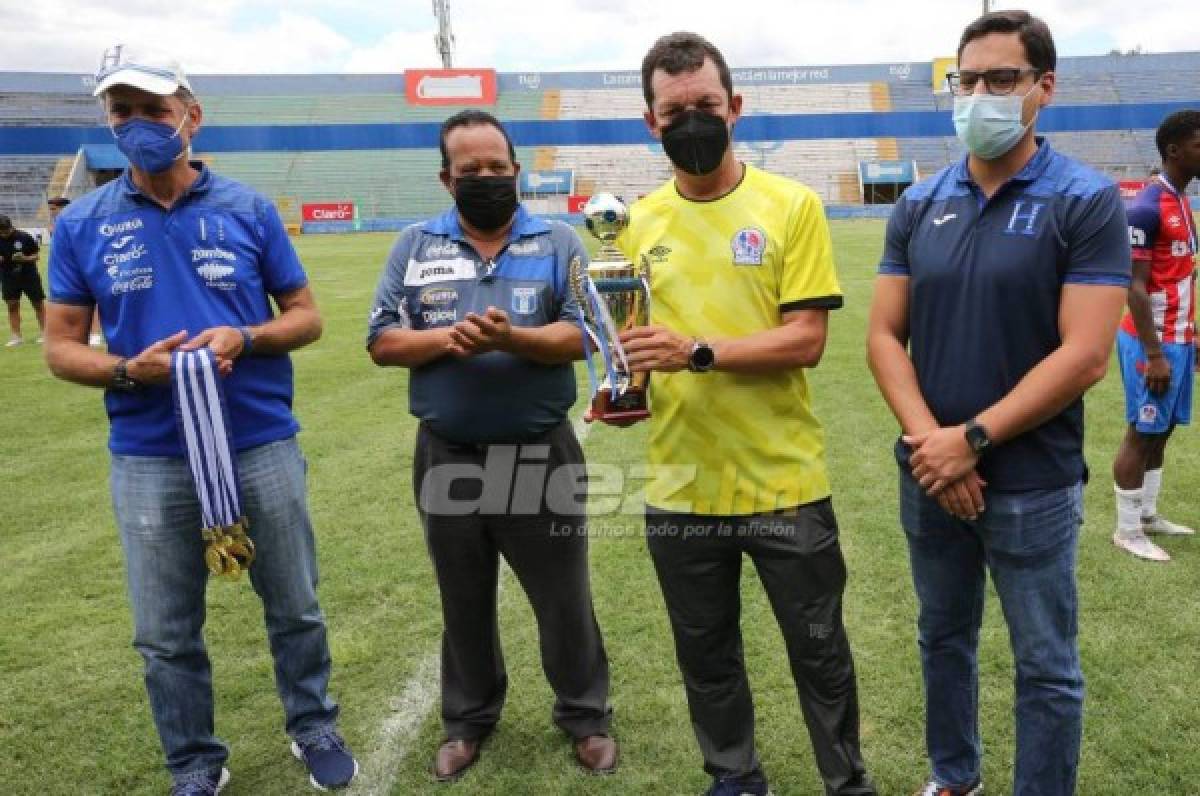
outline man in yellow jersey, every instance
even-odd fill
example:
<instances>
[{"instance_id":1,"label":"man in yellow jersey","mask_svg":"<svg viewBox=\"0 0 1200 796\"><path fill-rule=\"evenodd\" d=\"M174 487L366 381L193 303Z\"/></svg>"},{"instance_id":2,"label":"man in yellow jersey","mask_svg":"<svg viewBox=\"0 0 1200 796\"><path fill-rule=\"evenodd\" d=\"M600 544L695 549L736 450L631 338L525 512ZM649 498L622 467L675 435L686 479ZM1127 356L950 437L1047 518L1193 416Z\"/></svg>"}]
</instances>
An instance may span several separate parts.
<instances>
[{"instance_id":1,"label":"man in yellow jersey","mask_svg":"<svg viewBox=\"0 0 1200 796\"><path fill-rule=\"evenodd\" d=\"M809 188L743 164L734 157L730 132L742 109L742 97L733 93L730 72L719 50L698 35L677 32L657 40L642 63L647 125L673 163L675 178L633 206L629 225L619 242L629 259L651 265L651 324L622 334L632 368L652 372L649 460L654 477L647 487L647 537L670 618L693 725L715 796L766 795L767 779L754 747L754 717L740 634L739 582L743 553L753 560L784 635L800 701L827 794L875 794L860 754L855 672L840 609L846 575L824 462L822 431L812 412L803 368L818 364L826 341L828 311L842 306L822 204Z\"/></svg>"}]
</instances>

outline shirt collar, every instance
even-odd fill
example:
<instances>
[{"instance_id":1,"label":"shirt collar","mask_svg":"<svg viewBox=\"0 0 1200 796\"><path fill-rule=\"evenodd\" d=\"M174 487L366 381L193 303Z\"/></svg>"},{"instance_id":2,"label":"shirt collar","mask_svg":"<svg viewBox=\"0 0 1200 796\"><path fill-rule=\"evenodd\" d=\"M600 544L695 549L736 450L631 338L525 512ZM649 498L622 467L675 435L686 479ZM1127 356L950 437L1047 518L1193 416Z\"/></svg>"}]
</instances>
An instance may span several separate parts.
<instances>
[{"instance_id":1,"label":"shirt collar","mask_svg":"<svg viewBox=\"0 0 1200 796\"><path fill-rule=\"evenodd\" d=\"M1038 147L1035 154L1024 166L1020 171L1008 180L1008 182L1032 182L1036 180L1045 172L1054 156L1055 152L1045 138L1040 136L1034 136ZM970 174L968 166L969 155L964 155L955 165L953 175L957 182L962 183L975 184Z\"/></svg>"},{"instance_id":2,"label":"shirt collar","mask_svg":"<svg viewBox=\"0 0 1200 796\"><path fill-rule=\"evenodd\" d=\"M523 204L518 204L513 225L510 231L509 242L522 238L547 233L551 230L548 224L527 211ZM446 236L456 241L465 242L465 237L461 226L456 208L452 207L447 211L426 223L425 228L428 233Z\"/></svg>"},{"instance_id":3,"label":"shirt collar","mask_svg":"<svg viewBox=\"0 0 1200 796\"><path fill-rule=\"evenodd\" d=\"M188 162L191 166L199 171L199 175L185 191L181 198L185 198L192 194L197 194L206 192L212 187L213 179L212 173L203 161L195 160ZM133 183L131 170L127 167L120 177L122 189L126 195L138 197L149 198Z\"/></svg>"}]
</instances>

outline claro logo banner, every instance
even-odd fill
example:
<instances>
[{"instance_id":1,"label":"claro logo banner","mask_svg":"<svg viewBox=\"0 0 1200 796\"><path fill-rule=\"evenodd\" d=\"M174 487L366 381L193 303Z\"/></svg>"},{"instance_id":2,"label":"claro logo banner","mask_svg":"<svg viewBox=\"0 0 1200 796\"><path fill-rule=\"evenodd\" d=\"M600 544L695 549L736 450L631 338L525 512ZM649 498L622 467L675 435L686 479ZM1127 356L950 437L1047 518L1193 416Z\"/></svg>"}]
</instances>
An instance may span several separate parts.
<instances>
[{"instance_id":1,"label":"claro logo banner","mask_svg":"<svg viewBox=\"0 0 1200 796\"><path fill-rule=\"evenodd\" d=\"M354 202L335 202L333 203L306 203L302 205L302 217L304 221L346 221L353 220L356 216Z\"/></svg>"},{"instance_id":2,"label":"claro logo banner","mask_svg":"<svg viewBox=\"0 0 1200 796\"><path fill-rule=\"evenodd\" d=\"M412 105L495 105L497 96L497 79L495 69L413 69L404 71L407 102Z\"/></svg>"}]
</instances>

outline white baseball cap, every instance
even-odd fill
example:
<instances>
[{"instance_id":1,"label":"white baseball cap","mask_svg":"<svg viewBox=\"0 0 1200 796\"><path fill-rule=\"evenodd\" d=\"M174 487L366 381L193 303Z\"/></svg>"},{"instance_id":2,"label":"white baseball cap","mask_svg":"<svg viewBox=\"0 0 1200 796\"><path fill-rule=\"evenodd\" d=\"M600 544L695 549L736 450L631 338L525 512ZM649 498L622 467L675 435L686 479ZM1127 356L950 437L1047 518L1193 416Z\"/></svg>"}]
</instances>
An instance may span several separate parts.
<instances>
[{"instance_id":1,"label":"white baseball cap","mask_svg":"<svg viewBox=\"0 0 1200 796\"><path fill-rule=\"evenodd\" d=\"M127 85L160 96L173 95L177 89L184 88L191 92L192 88L179 62L163 54L148 52L140 52L125 45L117 45L104 52L101 67L95 76L96 86L93 95L98 97L115 85Z\"/></svg>"}]
</instances>

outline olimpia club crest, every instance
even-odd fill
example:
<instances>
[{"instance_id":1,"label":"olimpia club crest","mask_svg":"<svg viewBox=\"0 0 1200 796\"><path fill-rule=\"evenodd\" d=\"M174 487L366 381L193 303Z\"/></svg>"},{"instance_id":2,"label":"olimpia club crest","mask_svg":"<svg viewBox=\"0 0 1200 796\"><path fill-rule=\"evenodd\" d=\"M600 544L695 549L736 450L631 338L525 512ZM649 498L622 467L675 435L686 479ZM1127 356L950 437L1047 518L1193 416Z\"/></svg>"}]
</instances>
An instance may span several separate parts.
<instances>
[{"instance_id":1,"label":"olimpia club crest","mask_svg":"<svg viewBox=\"0 0 1200 796\"><path fill-rule=\"evenodd\" d=\"M736 232L731 241L731 246L733 254L733 261L735 265L762 265L767 239L764 231L756 227L746 227Z\"/></svg>"}]
</instances>

